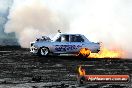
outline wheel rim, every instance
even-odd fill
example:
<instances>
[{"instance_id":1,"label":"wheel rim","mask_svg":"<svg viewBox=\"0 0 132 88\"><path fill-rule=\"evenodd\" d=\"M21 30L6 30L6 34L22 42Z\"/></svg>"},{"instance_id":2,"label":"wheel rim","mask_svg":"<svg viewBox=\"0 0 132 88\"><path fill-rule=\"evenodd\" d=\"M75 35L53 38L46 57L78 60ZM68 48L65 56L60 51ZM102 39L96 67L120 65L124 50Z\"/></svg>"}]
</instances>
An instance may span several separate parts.
<instances>
[{"instance_id":1,"label":"wheel rim","mask_svg":"<svg viewBox=\"0 0 132 88\"><path fill-rule=\"evenodd\" d=\"M46 56L48 53L49 52L47 48L43 47L45 48L41 48L41 55L42 55Z\"/></svg>"}]
</instances>

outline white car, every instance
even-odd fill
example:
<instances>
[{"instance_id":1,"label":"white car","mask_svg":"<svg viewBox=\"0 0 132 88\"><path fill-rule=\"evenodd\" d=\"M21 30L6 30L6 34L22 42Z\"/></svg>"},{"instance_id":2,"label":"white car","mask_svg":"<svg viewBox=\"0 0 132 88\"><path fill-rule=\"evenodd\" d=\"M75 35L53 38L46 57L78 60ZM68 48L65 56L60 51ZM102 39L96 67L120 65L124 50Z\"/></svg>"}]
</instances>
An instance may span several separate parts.
<instances>
[{"instance_id":1,"label":"white car","mask_svg":"<svg viewBox=\"0 0 132 88\"><path fill-rule=\"evenodd\" d=\"M78 34L59 34L56 36L51 40L49 37L43 36L42 38L35 40L37 41L31 42L30 52L31 52L40 56L46 56L50 54L52 55L54 54L58 55L63 54L73 54L81 56L85 56L85 57L90 55L90 53L98 53L100 50L100 43L98 43L90 42L84 35Z\"/></svg>"}]
</instances>

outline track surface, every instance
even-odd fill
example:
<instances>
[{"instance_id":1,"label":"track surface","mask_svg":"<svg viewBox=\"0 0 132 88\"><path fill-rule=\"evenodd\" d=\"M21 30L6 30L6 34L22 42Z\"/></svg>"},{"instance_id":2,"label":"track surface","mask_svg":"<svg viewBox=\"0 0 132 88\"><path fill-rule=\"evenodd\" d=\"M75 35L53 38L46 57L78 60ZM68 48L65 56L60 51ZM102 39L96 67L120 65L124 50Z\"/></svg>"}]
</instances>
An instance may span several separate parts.
<instances>
[{"instance_id":1,"label":"track surface","mask_svg":"<svg viewBox=\"0 0 132 88\"><path fill-rule=\"evenodd\" d=\"M132 60L130 59L106 59L108 58L102 59L89 59L87 58L83 59L75 57L66 57L62 56L58 57L56 56L44 57L32 56L28 49L22 49L18 47L17 48L7 47L0 47L0 87L3 88L17 88L21 87L26 88L43 88L47 87L47 88L51 87L56 88L74 88L78 87L81 88L85 87L90 88L132 88L132 84L131 80L127 83L109 84L103 83L104 84L99 83L95 83L84 85L86 86L79 87L77 83L77 69L78 65L86 65L88 66L87 73L90 74L130 74L128 75L132 76Z\"/></svg>"}]
</instances>

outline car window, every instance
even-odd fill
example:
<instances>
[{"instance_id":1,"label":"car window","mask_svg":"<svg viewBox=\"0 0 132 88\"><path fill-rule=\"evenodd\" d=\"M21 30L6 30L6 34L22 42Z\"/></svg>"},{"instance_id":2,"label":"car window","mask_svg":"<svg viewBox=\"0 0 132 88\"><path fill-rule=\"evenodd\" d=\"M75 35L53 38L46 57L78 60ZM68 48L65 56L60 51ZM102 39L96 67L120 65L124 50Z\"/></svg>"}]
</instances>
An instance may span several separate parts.
<instances>
[{"instance_id":1,"label":"car window","mask_svg":"<svg viewBox=\"0 0 132 88\"><path fill-rule=\"evenodd\" d=\"M69 35L63 35L59 37L56 41L59 42L69 42Z\"/></svg>"},{"instance_id":2,"label":"car window","mask_svg":"<svg viewBox=\"0 0 132 88\"><path fill-rule=\"evenodd\" d=\"M84 42L84 39L79 35L71 35L71 42Z\"/></svg>"},{"instance_id":3,"label":"car window","mask_svg":"<svg viewBox=\"0 0 132 88\"><path fill-rule=\"evenodd\" d=\"M61 37L61 42L69 42L69 35L64 35L62 36Z\"/></svg>"},{"instance_id":4,"label":"car window","mask_svg":"<svg viewBox=\"0 0 132 88\"><path fill-rule=\"evenodd\" d=\"M60 37L55 41L57 42L61 42L61 37Z\"/></svg>"}]
</instances>

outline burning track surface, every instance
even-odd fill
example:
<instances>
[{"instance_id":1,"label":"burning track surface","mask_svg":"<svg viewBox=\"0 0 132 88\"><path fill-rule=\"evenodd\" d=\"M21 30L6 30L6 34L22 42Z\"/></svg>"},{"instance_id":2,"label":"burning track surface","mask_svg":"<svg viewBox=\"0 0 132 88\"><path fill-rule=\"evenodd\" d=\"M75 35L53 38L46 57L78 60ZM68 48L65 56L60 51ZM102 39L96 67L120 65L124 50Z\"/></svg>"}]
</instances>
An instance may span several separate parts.
<instances>
[{"instance_id":1,"label":"burning track surface","mask_svg":"<svg viewBox=\"0 0 132 88\"><path fill-rule=\"evenodd\" d=\"M31 55L31 54L28 49L22 49L18 47L1 47L0 54L0 81L1 87L18 87L33 88L37 87L41 88L50 87L61 87L65 88L70 87L68 88L75 87L79 87L77 83L77 75L78 71L77 67L80 65L87 65L88 67L87 74L130 74L128 75L132 76L132 60L124 59L110 59L104 58L100 59L86 58L68 57L61 56L61 57L52 56L48 57L40 57ZM104 84L98 83L91 83L84 86L89 88L93 87L104 88L108 87L111 88L125 88L132 87L132 85L131 81L127 83L109 84L103 83Z\"/></svg>"}]
</instances>

